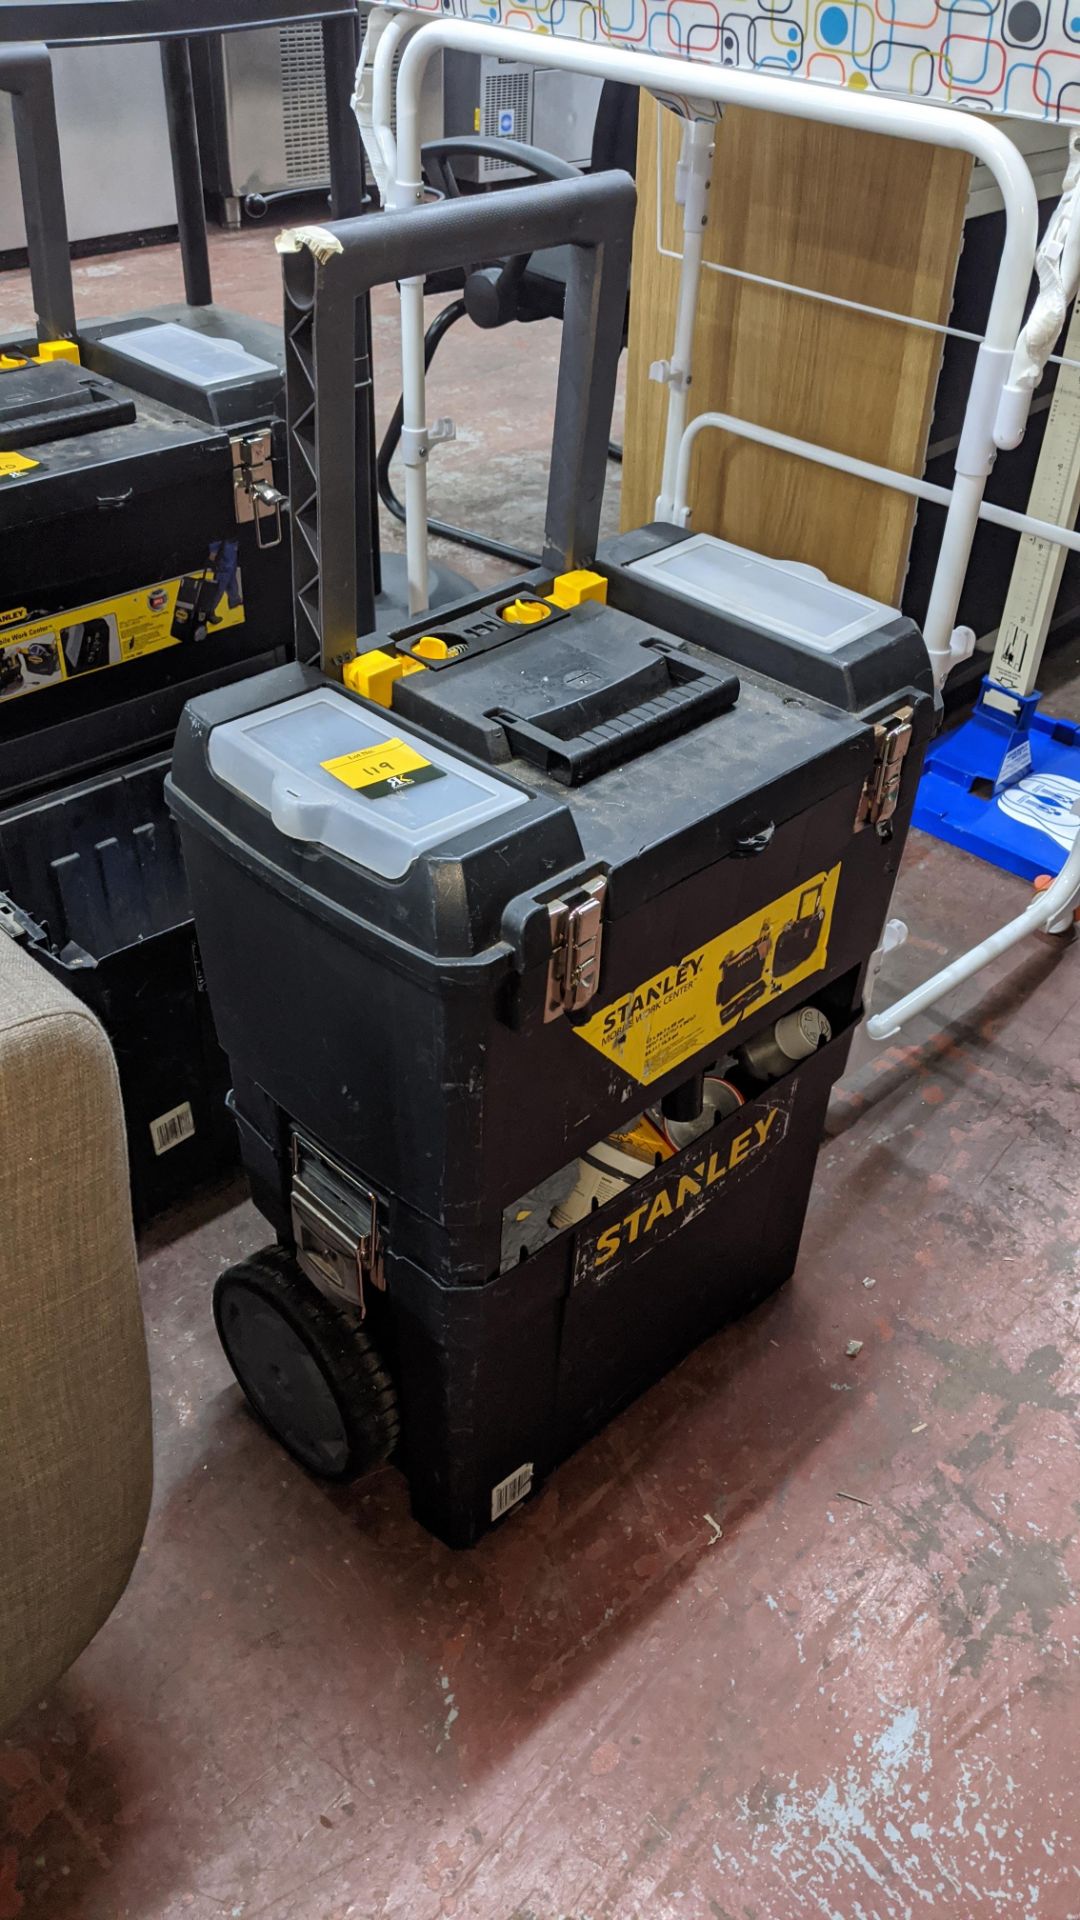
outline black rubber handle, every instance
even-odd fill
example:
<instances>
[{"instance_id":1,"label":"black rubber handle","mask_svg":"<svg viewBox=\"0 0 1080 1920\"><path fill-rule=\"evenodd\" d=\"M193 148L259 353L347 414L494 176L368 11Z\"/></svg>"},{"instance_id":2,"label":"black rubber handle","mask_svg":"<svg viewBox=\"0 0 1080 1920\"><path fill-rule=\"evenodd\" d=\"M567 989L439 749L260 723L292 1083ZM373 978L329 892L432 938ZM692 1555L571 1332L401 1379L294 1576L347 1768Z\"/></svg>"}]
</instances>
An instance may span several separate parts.
<instances>
[{"instance_id":1,"label":"black rubber handle","mask_svg":"<svg viewBox=\"0 0 1080 1920\"><path fill-rule=\"evenodd\" d=\"M716 662L690 659L671 644L655 639L650 645L666 666L665 682L625 711L605 711L604 696L588 695L545 717L528 720L504 709L489 715L501 724L514 754L544 771L562 785L578 785L734 707L740 694L740 678ZM579 731L570 730L583 721Z\"/></svg>"}]
</instances>

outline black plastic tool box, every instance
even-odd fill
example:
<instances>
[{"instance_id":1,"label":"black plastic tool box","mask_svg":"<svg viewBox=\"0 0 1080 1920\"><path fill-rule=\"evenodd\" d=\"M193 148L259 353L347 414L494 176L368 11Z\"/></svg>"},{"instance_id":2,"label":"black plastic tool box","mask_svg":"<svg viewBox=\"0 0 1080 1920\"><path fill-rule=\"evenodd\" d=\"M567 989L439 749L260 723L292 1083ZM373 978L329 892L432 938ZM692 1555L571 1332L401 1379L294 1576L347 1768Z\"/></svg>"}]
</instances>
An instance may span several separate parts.
<instances>
[{"instance_id":1,"label":"black plastic tool box","mask_svg":"<svg viewBox=\"0 0 1080 1920\"><path fill-rule=\"evenodd\" d=\"M53 795L9 808L0 816L0 862L5 890L0 896L0 931L16 939L99 1016L112 1040L123 1092L134 1215L141 1222L236 1163L236 1134L225 1106L229 1082L227 1064L216 1037L192 924L178 836L164 802L163 781L169 758L160 754L127 764L121 770L73 784Z\"/></svg>"},{"instance_id":2,"label":"black plastic tool box","mask_svg":"<svg viewBox=\"0 0 1080 1920\"><path fill-rule=\"evenodd\" d=\"M13 96L37 329L0 343L0 902L6 934L18 939L101 1016L117 1056L126 1115L134 1208L139 1221L236 1163L235 1136L224 1113L229 1073L215 1038L192 929L179 844L162 796L166 754L185 697L284 660L291 650L289 551L275 479L285 475L283 352L278 330L208 305L181 305L78 326L72 290L49 54L42 45L0 47L0 87Z\"/></svg>"},{"instance_id":3,"label":"black plastic tool box","mask_svg":"<svg viewBox=\"0 0 1080 1920\"><path fill-rule=\"evenodd\" d=\"M279 1244L221 1277L215 1309L226 1350L257 1411L308 1467L340 1477L396 1449L420 1520L452 1544L468 1544L534 1489L560 1460L699 1340L779 1286L793 1271L830 1088L842 1069L892 888L933 708L930 662L912 624L853 597L780 571L780 618L755 617L753 592L726 608L700 576L724 580L731 549L702 554L680 530L655 527L595 552L635 194L627 177L611 174L336 228L343 249L320 265L304 252L285 265L292 457L310 477L305 571L296 575L299 664L192 702L179 729L168 796L181 828L211 999L232 1067L235 1111L254 1195ZM543 568L377 638L352 632L352 451L333 404L347 360L353 305L376 281L558 243L572 252ZM578 1156L648 1107L699 1111L703 1069L807 1002L826 1018L833 1039L786 1074L748 1088L746 1104L563 1232L547 1231L537 1195Z\"/></svg>"},{"instance_id":4,"label":"black plastic tool box","mask_svg":"<svg viewBox=\"0 0 1080 1920\"><path fill-rule=\"evenodd\" d=\"M37 332L0 341L0 802L48 790L121 756L168 743L187 694L285 658L291 647L289 551L281 514L285 465L282 345L278 329L200 301L78 325L74 306L49 55L45 46L0 46L0 86L14 102Z\"/></svg>"},{"instance_id":5,"label":"black plastic tool box","mask_svg":"<svg viewBox=\"0 0 1080 1920\"><path fill-rule=\"evenodd\" d=\"M213 306L194 139L186 40L167 38L163 52L186 297L183 303L80 325L75 313L49 52L43 44L0 44L0 89L12 96L36 328L0 344L0 923L101 1016L117 1053L126 1113L134 1205L140 1221L236 1163L236 1135L225 1108L230 1075L213 1030L190 914L178 839L163 799L165 758L186 697L284 661L292 651L291 572L285 503L284 353L279 329ZM130 3L80 9L64 1L43 8L0 6L0 37L21 29L61 39L171 35L249 21L243 9ZM341 151L354 17L341 7L323 23L328 63L334 74L335 189L352 211L362 203L359 151Z\"/></svg>"}]
</instances>

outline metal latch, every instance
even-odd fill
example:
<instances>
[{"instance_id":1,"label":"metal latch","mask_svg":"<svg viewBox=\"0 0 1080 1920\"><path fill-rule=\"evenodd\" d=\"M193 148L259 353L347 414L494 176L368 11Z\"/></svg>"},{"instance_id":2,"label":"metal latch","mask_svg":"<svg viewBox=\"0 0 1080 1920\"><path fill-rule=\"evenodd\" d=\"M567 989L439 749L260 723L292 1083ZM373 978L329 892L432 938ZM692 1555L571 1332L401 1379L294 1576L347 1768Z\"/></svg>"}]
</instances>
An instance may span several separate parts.
<instances>
[{"instance_id":1,"label":"metal latch","mask_svg":"<svg viewBox=\"0 0 1080 1920\"><path fill-rule=\"evenodd\" d=\"M364 1282L383 1291L385 1285L375 1195L359 1186L345 1170L296 1131L292 1137L291 1217L298 1264L319 1289L365 1314Z\"/></svg>"},{"instance_id":2,"label":"metal latch","mask_svg":"<svg viewBox=\"0 0 1080 1920\"><path fill-rule=\"evenodd\" d=\"M855 822L856 830L873 825L882 837L888 837L892 830L888 825L898 804L904 760L912 740L913 707L906 706L875 726L875 752L872 767L861 794Z\"/></svg>"},{"instance_id":3,"label":"metal latch","mask_svg":"<svg viewBox=\"0 0 1080 1920\"><path fill-rule=\"evenodd\" d=\"M603 912L607 883L605 877L597 877L587 881L566 900L558 899L549 903L552 952L548 972L545 1021L552 1021L562 1013L579 1011L590 1003L598 985L603 933Z\"/></svg>"},{"instance_id":4,"label":"metal latch","mask_svg":"<svg viewBox=\"0 0 1080 1920\"><path fill-rule=\"evenodd\" d=\"M238 524L255 524L257 545L262 549L274 548L282 539L281 510L287 497L274 485L271 430L263 430L232 436L229 443L232 456L235 516ZM270 518L272 525L268 537L263 537L262 522Z\"/></svg>"}]
</instances>

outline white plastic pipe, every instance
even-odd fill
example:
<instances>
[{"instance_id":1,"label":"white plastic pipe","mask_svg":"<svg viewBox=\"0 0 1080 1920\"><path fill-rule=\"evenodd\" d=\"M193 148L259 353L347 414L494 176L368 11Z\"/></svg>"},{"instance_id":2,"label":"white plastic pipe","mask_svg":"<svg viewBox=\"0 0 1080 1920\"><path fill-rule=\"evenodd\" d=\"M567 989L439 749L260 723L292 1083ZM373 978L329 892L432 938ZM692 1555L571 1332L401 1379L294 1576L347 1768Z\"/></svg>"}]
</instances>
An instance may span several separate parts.
<instances>
[{"instance_id":1,"label":"white plastic pipe","mask_svg":"<svg viewBox=\"0 0 1080 1920\"><path fill-rule=\"evenodd\" d=\"M406 565L409 610L411 615L425 610L429 603L428 547L427 534L428 500L427 477L428 438L426 424L424 342L425 327L423 278L413 278L399 282L401 331L403 417L402 442L405 463Z\"/></svg>"},{"instance_id":2,"label":"white plastic pipe","mask_svg":"<svg viewBox=\"0 0 1080 1920\"><path fill-rule=\"evenodd\" d=\"M567 70L636 85L660 96L741 106L967 152L987 165L1000 190L1005 210L1005 232L981 359L996 378L984 381L977 410L969 399L969 413L988 472L1013 349L1020 329L1037 237L1037 197L1027 164L1008 138L981 116L877 94L864 94L776 75L680 61L623 49L453 19L428 20L408 39L400 60L397 84L397 206L417 205L422 198L419 103L426 63L438 49L458 47L479 54ZM944 605L966 568L974 524L963 489L949 510L943 544L948 552L948 566L935 617L950 639L955 606L947 620ZM426 485L421 477L414 490L406 530L411 582L427 596ZM404 423L422 436L426 426L422 359L411 346L404 354ZM422 311L402 294L402 329L422 328ZM1010 431L1014 430L1019 405L1012 395Z\"/></svg>"},{"instance_id":3,"label":"white plastic pipe","mask_svg":"<svg viewBox=\"0 0 1080 1920\"><path fill-rule=\"evenodd\" d=\"M686 425L696 314L700 285L712 160L714 155L716 122L699 120L684 124L680 161L677 170L676 198L683 201L683 249L678 284L673 348L670 361L654 363L650 373L668 385L668 404L660 491L655 504L655 519L671 521L675 504L675 479L681 438Z\"/></svg>"},{"instance_id":4,"label":"white plastic pipe","mask_svg":"<svg viewBox=\"0 0 1080 1920\"><path fill-rule=\"evenodd\" d=\"M384 201L392 196L396 175L396 142L393 130L394 89L393 80L395 58L403 42L422 22L412 11L375 7L369 14L357 68L353 105L364 145Z\"/></svg>"},{"instance_id":5,"label":"white plastic pipe","mask_svg":"<svg viewBox=\"0 0 1080 1920\"><path fill-rule=\"evenodd\" d=\"M683 433L677 474L677 487L685 489L694 442L699 432L713 427L774 449L808 459L817 464L947 507L954 491L909 474L828 449L814 443L722 413L710 412L696 416ZM1080 552L1080 534L1021 512L982 501L977 516L1015 532L1028 533ZM682 525L689 525L688 510L684 510Z\"/></svg>"},{"instance_id":6,"label":"white plastic pipe","mask_svg":"<svg viewBox=\"0 0 1080 1920\"><path fill-rule=\"evenodd\" d=\"M893 1005L866 1020L866 1029L873 1040L884 1041L899 1032L904 1025L993 960L1037 931L1065 932L1080 895L1080 838L1079 834L1058 876L1044 893L1036 895L1023 912Z\"/></svg>"}]
</instances>

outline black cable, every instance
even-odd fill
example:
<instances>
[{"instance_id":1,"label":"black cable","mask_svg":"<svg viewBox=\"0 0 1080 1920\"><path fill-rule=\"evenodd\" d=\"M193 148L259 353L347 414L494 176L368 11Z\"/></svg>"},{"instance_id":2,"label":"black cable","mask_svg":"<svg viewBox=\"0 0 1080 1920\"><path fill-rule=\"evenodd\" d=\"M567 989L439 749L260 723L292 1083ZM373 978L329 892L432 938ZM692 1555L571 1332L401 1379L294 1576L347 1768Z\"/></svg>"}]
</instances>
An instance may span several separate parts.
<instances>
[{"instance_id":1,"label":"black cable","mask_svg":"<svg viewBox=\"0 0 1080 1920\"><path fill-rule=\"evenodd\" d=\"M430 534L508 562L515 567L538 567L542 557L487 536L431 518L427 523ZM400 443L403 424L403 395L398 402L378 452L376 470L378 494L387 511L400 522L405 522L405 507L394 491L390 476L390 465ZM466 313L465 301L459 297L439 312L425 332L424 347L425 372L429 369L435 353L444 336Z\"/></svg>"},{"instance_id":2,"label":"black cable","mask_svg":"<svg viewBox=\"0 0 1080 1920\"><path fill-rule=\"evenodd\" d=\"M621 465L623 461L623 446L613 440L609 440L607 451L610 460Z\"/></svg>"}]
</instances>

